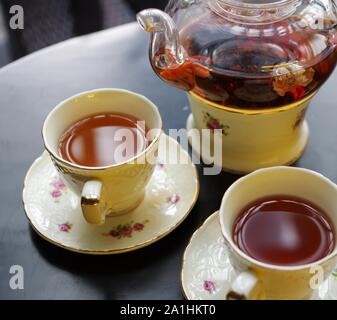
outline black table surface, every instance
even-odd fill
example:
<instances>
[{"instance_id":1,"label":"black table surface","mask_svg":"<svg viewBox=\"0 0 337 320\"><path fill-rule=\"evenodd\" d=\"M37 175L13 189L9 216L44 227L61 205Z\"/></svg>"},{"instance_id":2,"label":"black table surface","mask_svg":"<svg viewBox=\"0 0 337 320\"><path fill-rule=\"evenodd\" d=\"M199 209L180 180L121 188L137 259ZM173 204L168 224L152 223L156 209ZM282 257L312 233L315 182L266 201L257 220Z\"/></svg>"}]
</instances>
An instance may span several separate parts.
<instances>
[{"instance_id":1,"label":"black table surface","mask_svg":"<svg viewBox=\"0 0 337 320\"><path fill-rule=\"evenodd\" d=\"M183 299L180 286L180 275L183 252L192 233L211 214L218 209L224 191L239 177L224 173L217 176L203 176L199 165L201 192L195 207L182 225L169 235L151 246L129 253L106 256L91 256L69 252L54 246L42 239L33 231L25 217L22 204L22 190L24 177L33 160L43 152L43 146L40 131L45 117L58 102L79 92L102 87L125 88L145 95L159 107L164 123L165 130L184 127L189 112L186 95L177 89L171 88L156 77L149 64L147 53L147 36L133 23L124 26L67 41L40 51L15 62L0 70L0 215L0 299L179 299ZM318 171L337 183L337 73L335 72L313 101L307 116L311 132L308 148L296 165ZM24 270L24 290L11 290L9 284L10 275L9 270L12 265L21 265Z\"/></svg>"}]
</instances>

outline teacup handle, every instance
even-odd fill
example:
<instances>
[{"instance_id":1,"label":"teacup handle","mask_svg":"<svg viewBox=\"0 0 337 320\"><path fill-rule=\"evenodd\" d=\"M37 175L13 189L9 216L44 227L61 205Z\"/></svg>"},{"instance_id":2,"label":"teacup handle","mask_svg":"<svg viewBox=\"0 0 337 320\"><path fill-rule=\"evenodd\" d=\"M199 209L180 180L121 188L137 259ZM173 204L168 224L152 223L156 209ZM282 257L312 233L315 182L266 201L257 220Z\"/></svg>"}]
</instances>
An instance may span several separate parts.
<instances>
[{"instance_id":1,"label":"teacup handle","mask_svg":"<svg viewBox=\"0 0 337 320\"><path fill-rule=\"evenodd\" d=\"M88 223L96 225L101 225L105 223L105 211L103 207L103 201L102 197L103 185L101 181L97 180L92 180L85 183L82 190L81 203L82 210L84 217Z\"/></svg>"},{"instance_id":2,"label":"teacup handle","mask_svg":"<svg viewBox=\"0 0 337 320\"><path fill-rule=\"evenodd\" d=\"M239 274L232 283L230 291L227 294L227 300L254 300L261 299L263 295L259 279L252 272L246 271Z\"/></svg>"}]
</instances>

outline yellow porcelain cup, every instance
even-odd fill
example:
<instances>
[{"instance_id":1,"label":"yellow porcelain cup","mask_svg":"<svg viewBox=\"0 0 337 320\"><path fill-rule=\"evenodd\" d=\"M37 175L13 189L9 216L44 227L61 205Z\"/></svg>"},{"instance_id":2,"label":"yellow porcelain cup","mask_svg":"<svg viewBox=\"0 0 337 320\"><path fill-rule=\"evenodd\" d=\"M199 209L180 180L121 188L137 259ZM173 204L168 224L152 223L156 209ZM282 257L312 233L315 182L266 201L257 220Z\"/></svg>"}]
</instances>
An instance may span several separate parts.
<instances>
[{"instance_id":1,"label":"yellow porcelain cup","mask_svg":"<svg viewBox=\"0 0 337 320\"><path fill-rule=\"evenodd\" d=\"M67 184L80 198L84 217L89 224L103 225L107 215L118 215L128 212L138 206L143 200L145 188L151 177L154 170L158 149L159 139L161 134L162 122L158 109L152 102L145 97L132 92L120 89L100 89L81 93L62 102L53 109L47 117L44 123L42 133L45 146L56 168L64 178ZM87 116L106 112L115 112L129 114L145 122L150 134L149 138L151 142L145 150L127 161L106 167L85 167L65 160L60 156L58 148L59 138L69 126Z\"/></svg>"},{"instance_id":2,"label":"yellow porcelain cup","mask_svg":"<svg viewBox=\"0 0 337 320\"><path fill-rule=\"evenodd\" d=\"M311 264L294 266L281 266L264 263L254 259L246 254L237 247L232 238L233 225L237 216L247 204L258 199L274 195L290 195L307 199L321 207L328 214L337 231L337 186L327 178L311 170L289 167L275 167L258 170L238 180L228 189L223 198L219 213L222 232L229 254L232 265L238 271L238 275L233 281L227 299L255 299L296 300L309 298L314 290L319 288L322 283L331 273L337 262L337 246L332 253L320 260Z\"/></svg>"}]
</instances>

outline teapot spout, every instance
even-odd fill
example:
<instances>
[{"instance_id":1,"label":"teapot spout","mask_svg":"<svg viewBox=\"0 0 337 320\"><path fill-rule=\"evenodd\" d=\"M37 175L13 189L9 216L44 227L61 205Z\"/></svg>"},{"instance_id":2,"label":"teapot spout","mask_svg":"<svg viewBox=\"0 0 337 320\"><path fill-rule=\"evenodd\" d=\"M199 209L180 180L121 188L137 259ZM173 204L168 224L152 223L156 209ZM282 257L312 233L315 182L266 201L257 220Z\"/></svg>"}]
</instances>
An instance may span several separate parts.
<instances>
[{"instance_id":1,"label":"teapot spout","mask_svg":"<svg viewBox=\"0 0 337 320\"><path fill-rule=\"evenodd\" d=\"M172 18L166 13L157 9L147 9L137 13L137 20L144 31L151 33L150 46L150 59L154 68L164 70L173 66L183 64L185 60L185 53L180 43L179 32Z\"/></svg>"}]
</instances>

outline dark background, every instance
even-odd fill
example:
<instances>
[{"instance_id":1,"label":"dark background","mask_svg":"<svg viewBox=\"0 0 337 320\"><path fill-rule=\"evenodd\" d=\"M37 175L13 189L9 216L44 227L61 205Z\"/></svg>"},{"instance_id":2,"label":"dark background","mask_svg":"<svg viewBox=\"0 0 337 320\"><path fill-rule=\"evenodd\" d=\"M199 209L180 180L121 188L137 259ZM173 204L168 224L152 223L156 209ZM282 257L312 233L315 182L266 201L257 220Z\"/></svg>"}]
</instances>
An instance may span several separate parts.
<instances>
[{"instance_id":1,"label":"dark background","mask_svg":"<svg viewBox=\"0 0 337 320\"><path fill-rule=\"evenodd\" d=\"M0 67L11 61L45 47L73 37L90 33L122 24L135 21L135 14L142 9L152 7L164 9L169 0L0 0L0 6L2 7L3 23L2 29L6 37L0 38ZM22 5L25 15L25 26L24 30L11 30L8 23L10 18L9 10L12 5Z\"/></svg>"}]
</instances>

